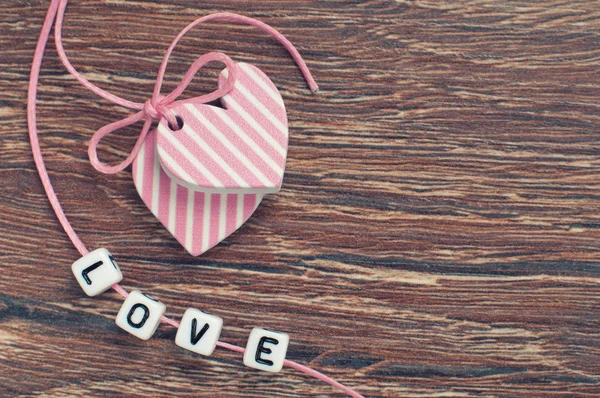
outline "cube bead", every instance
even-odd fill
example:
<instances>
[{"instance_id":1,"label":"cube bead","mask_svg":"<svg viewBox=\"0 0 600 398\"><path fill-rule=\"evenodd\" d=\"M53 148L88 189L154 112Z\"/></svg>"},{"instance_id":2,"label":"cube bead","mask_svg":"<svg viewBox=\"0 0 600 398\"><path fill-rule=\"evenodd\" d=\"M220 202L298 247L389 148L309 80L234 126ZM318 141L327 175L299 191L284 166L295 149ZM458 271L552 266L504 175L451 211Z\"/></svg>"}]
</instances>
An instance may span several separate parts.
<instances>
[{"instance_id":1,"label":"cube bead","mask_svg":"<svg viewBox=\"0 0 600 398\"><path fill-rule=\"evenodd\" d=\"M249 337L243 360L245 365L249 367L269 372L278 372L282 369L286 355L289 342L289 337L287 334L254 327Z\"/></svg>"},{"instance_id":2,"label":"cube bead","mask_svg":"<svg viewBox=\"0 0 600 398\"><path fill-rule=\"evenodd\" d=\"M109 289L113 284L118 283L124 278L118 266L107 249L101 248L89 253L73 263L72 267L72 271L79 284L88 296L95 296L100 294Z\"/></svg>"},{"instance_id":3,"label":"cube bead","mask_svg":"<svg viewBox=\"0 0 600 398\"><path fill-rule=\"evenodd\" d=\"M119 312L116 319L116 324L124 330L143 340L147 340L151 338L158 327L162 316L166 310L166 306L162 303L149 296L146 295L138 290L134 290L128 295Z\"/></svg>"},{"instance_id":4,"label":"cube bead","mask_svg":"<svg viewBox=\"0 0 600 398\"><path fill-rule=\"evenodd\" d=\"M200 310L192 308L188 308L184 314L177 332L175 340L176 345L187 350L203 355L208 356L212 355L220 336L223 325L223 319L217 316L205 313Z\"/></svg>"}]
</instances>

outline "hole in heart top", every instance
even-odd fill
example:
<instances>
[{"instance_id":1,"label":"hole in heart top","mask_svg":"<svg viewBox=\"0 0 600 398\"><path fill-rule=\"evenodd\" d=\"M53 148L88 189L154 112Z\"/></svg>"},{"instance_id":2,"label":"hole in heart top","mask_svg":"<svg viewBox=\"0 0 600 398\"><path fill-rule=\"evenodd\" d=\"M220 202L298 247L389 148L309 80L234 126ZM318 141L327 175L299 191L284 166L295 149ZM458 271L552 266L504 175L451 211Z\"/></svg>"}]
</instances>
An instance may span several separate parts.
<instances>
[{"instance_id":1,"label":"hole in heart top","mask_svg":"<svg viewBox=\"0 0 600 398\"><path fill-rule=\"evenodd\" d=\"M168 125L171 130L171 131L175 132L179 131L183 128L184 124L184 122L181 116L176 116L177 126L172 126L169 122L169 125Z\"/></svg>"},{"instance_id":2,"label":"hole in heart top","mask_svg":"<svg viewBox=\"0 0 600 398\"><path fill-rule=\"evenodd\" d=\"M182 118L183 126L180 131L175 132L169 128L167 121L163 118L157 128L156 147L159 161L165 173L180 185L197 192L224 194L265 194L279 191L283 180L288 144L288 124L286 110L279 91L267 76L259 69L248 63L236 63L237 78L233 89L221 98L222 108L205 104L180 104L171 109ZM229 72L225 69L219 77L219 87L224 86Z\"/></svg>"}]
</instances>

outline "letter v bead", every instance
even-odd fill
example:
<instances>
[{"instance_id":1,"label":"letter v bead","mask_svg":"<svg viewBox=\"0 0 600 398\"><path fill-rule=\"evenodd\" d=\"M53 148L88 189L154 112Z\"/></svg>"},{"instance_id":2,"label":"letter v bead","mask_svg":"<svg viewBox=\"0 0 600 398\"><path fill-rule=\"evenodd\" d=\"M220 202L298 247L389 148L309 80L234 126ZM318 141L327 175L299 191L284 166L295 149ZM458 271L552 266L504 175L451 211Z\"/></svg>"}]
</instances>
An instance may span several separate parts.
<instances>
[{"instance_id":1,"label":"letter v bead","mask_svg":"<svg viewBox=\"0 0 600 398\"><path fill-rule=\"evenodd\" d=\"M217 316L205 313L200 310L192 308L188 308L184 314L177 332L175 340L176 345L187 350L206 356L212 355L220 336L223 325L223 320Z\"/></svg>"}]
</instances>

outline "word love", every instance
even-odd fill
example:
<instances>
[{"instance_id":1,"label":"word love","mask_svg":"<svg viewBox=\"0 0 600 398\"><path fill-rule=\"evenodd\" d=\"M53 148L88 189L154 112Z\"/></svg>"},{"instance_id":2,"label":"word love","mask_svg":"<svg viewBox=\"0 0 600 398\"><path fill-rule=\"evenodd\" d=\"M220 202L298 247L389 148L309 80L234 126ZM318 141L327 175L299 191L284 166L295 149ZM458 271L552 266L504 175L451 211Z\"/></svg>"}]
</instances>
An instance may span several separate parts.
<instances>
[{"instance_id":1,"label":"word love","mask_svg":"<svg viewBox=\"0 0 600 398\"><path fill-rule=\"evenodd\" d=\"M148 340L153 336L166 310L165 304L135 289L128 295L116 317L116 324L122 329L143 340ZM184 314L177 331L175 342L181 348L206 356L212 355L220 336L223 325L223 321L220 317L205 313L199 309L189 308ZM72 270L77 281L88 296L96 296L106 291L123 279L121 271L108 250L101 248L86 255L73 263ZM269 372L279 372L283 367L289 341L289 335L260 328L254 328L250 334L244 355L244 364L249 367Z\"/></svg>"}]
</instances>

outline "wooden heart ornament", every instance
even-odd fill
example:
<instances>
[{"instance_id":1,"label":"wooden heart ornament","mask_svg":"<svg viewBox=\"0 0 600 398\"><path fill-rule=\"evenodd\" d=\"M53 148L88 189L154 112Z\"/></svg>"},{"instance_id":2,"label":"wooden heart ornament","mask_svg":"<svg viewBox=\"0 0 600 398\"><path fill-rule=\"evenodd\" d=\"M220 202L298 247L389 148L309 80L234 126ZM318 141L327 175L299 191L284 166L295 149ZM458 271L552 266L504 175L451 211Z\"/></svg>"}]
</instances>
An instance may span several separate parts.
<instances>
[{"instance_id":1,"label":"wooden heart ornament","mask_svg":"<svg viewBox=\"0 0 600 398\"><path fill-rule=\"evenodd\" d=\"M238 63L236 80L233 90L220 99L224 108L203 104L182 104L171 108L181 119L183 125L177 132L170 129L165 119L161 120L157 128L148 134L138 154L132 163L134 184L144 203L190 254L196 256L210 249L236 230L253 214L265 193L276 192L280 189L284 173L288 142L287 117L283 101L276 87L264 73L250 64ZM224 85L227 75L225 69L219 78L219 86Z\"/></svg>"},{"instance_id":2,"label":"wooden heart ornament","mask_svg":"<svg viewBox=\"0 0 600 398\"><path fill-rule=\"evenodd\" d=\"M178 130L173 132L164 118L158 126L157 145L158 156L166 173L183 186L197 191L213 193L270 193L279 191L282 183L288 146L288 124L284 103L276 87L264 73L252 65L245 63L236 64L237 76L233 90L220 99L224 108L202 104L183 104L173 107L172 111L182 119L184 125ZM219 87L224 85L228 73L225 69L219 78Z\"/></svg>"}]
</instances>

